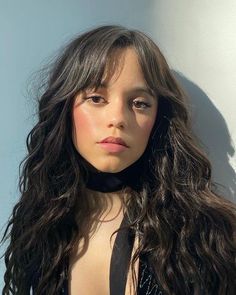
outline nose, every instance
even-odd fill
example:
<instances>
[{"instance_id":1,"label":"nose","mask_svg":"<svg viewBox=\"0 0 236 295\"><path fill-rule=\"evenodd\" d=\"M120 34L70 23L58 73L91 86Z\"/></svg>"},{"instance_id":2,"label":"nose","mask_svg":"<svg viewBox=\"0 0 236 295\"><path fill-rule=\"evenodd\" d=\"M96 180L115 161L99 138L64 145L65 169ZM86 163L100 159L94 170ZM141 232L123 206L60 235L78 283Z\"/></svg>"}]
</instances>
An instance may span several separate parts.
<instances>
[{"instance_id":1,"label":"nose","mask_svg":"<svg viewBox=\"0 0 236 295\"><path fill-rule=\"evenodd\" d=\"M110 103L110 107L106 115L108 119L108 126L111 127L122 128L122 129L126 127L128 123L128 107L125 103L125 102L120 99L117 99L117 100Z\"/></svg>"}]
</instances>

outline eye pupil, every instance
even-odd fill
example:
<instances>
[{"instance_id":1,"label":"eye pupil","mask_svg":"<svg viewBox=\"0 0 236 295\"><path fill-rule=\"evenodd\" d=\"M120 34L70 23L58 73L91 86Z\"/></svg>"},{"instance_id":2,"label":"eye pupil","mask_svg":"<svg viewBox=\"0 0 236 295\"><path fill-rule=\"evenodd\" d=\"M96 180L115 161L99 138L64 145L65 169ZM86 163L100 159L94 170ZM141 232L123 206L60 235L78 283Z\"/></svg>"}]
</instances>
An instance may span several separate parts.
<instances>
[{"instance_id":1,"label":"eye pupil","mask_svg":"<svg viewBox=\"0 0 236 295\"><path fill-rule=\"evenodd\" d=\"M140 108L146 108L150 106L146 103L142 101L134 101L134 103L135 107Z\"/></svg>"},{"instance_id":2,"label":"eye pupil","mask_svg":"<svg viewBox=\"0 0 236 295\"><path fill-rule=\"evenodd\" d=\"M91 96L87 98L89 100L93 102L94 104L98 104L101 100L102 97L100 96Z\"/></svg>"},{"instance_id":3,"label":"eye pupil","mask_svg":"<svg viewBox=\"0 0 236 295\"><path fill-rule=\"evenodd\" d=\"M94 102L99 102L100 98L99 96L95 96L91 97Z\"/></svg>"},{"instance_id":4,"label":"eye pupil","mask_svg":"<svg viewBox=\"0 0 236 295\"><path fill-rule=\"evenodd\" d=\"M142 102L136 101L135 104L137 106L141 106L142 104Z\"/></svg>"}]
</instances>

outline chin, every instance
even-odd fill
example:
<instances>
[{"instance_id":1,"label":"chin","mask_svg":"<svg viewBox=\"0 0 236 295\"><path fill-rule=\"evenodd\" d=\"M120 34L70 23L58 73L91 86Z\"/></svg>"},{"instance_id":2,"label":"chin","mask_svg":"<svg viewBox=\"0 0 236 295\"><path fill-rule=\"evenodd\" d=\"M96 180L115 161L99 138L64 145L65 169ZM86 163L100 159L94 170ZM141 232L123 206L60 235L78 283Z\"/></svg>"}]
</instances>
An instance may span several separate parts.
<instances>
[{"instance_id":1,"label":"chin","mask_svg":"<svg viewBox=\"0 0 236 295\"><path fill-rule=\"evenodd\" d=\"M98 170L105 173L117 173L123 170L124 169L126 168L98 168L100 167L96 168Z\"/></svg>"},{"instance_id":2,"label":"chin","mask_svg":"<svg viewBox=\"0 0 236 295\"><path fill-rule=\"evenodd\" d=\"M129 166L131 164L126 164L128 165L106 165L108 166L101 165L95 166L96 169L102 172L109 173L116 173L120 172Z\"/></svg>"}]
</instances>

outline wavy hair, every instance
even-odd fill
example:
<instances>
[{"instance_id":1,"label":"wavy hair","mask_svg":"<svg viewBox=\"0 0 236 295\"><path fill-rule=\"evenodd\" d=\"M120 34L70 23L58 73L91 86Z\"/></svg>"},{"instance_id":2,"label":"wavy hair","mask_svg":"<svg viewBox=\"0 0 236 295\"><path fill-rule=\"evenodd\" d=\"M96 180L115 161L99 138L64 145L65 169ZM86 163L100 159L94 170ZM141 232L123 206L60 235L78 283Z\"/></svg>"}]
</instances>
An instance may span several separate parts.
<instances>
[{"instance_id":1,"label":"wavy hair","mask_svg":"<svg viewBox=\"0 0 236 295\"><path fill-rule=\"evenodd\" d=\"M157 118L148 145L148 168L153 177L152 184L145 182L140 192L130 191L131 196L125 204L131 222L130 229L138 229L140 244L131 261L133 274L135 262L141 253L147 253L150 264L162 288L164 294L236 294L235 231L236 208L234 204L214 192L214 185L211 179L211 166L193 134L186 105L186 95L173 76L165 59L158 47L147 35L139 31L111 25L94 28L78 36L66 45L50 66L50 70L38 102L38 121L27 137L28 154L21 164L19 186L21 197L14 207L1 242L9 240L9 244L4 254L6 267L4 278L5 283L2 294L29 294L34 281L36 295L44 294L53 295L58 294L64 281L63 272L65 263L79 238L83 237L83 226L96 208L92 199L86 195L83 173L84 167L72 141L72 127L71 112L74 99L77 93L89 87L99 87L108 66L113 73L119 60L116 54L129 46L136 51L147 85L154 92L159 104ZM36 282L34 276L35 272L41 272Z\"/></svg>"}]
</instances>

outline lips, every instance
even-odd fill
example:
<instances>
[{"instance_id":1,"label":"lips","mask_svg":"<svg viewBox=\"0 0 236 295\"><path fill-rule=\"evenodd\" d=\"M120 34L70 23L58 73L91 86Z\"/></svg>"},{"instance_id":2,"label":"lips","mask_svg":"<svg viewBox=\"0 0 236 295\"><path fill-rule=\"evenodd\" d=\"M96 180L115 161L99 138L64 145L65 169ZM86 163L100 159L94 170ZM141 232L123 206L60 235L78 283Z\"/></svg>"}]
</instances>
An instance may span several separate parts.
<instances>
[{"instance_id":1,"label":"lips","mask_svg":"<svg viewBox=\"0 0 236 295\"><path fill-rule=\"evenodd\" d=\"M122 145L128 147L126 143L122 138L118 137L108 137L104 139L100 142L103 143L110 143Z\"/></svg>"}]
</instances>

